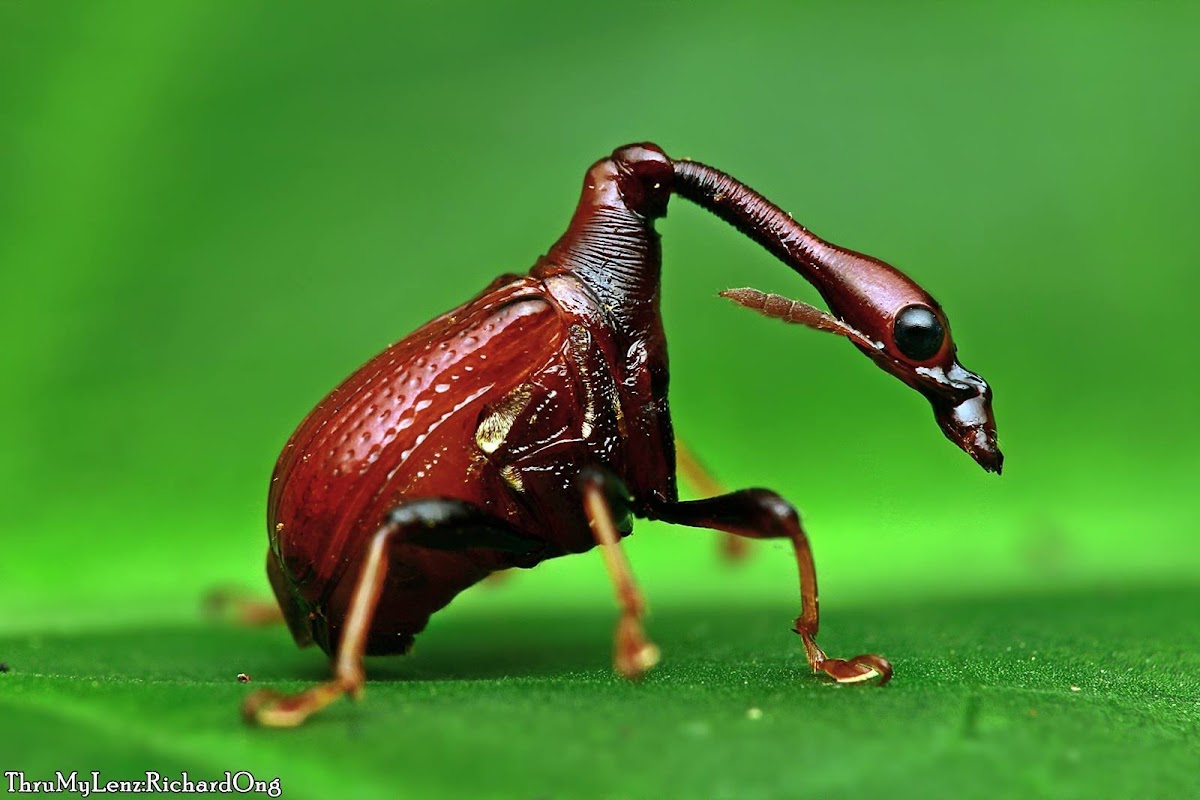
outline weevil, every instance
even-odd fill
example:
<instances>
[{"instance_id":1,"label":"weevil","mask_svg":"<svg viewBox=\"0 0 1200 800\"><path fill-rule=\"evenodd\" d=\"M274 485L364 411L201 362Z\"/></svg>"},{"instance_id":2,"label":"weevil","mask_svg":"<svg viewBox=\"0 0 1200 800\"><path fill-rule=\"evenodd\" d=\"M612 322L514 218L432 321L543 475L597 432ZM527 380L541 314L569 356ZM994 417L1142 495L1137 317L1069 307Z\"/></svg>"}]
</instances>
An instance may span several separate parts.
<instances>
[{"instance_id":1,"label":"weevil","mask_svg":"<svg viewBox=\"0 0 1200 800\"><path fill-rule=\"evenodd\" d=\"M809 542L794 506L768 489L747 489L691 502L677 499L675 445L668 403L668 360L660 309L661 250L654 222L665 215L672 193L689 199L730 223L817 287L830 312L751 289L730 290L725 296L765 314L845 337L877 365L926 397L944 434L988 471L1001 471L989 385L959 364L946 315L930 295L893 266L818 238L754 190L719 170L690 160L672 160L656 144L627 145L589 167L577 208L565 233L526 275L503 274L472 299L427 323L357 369L312 410L287 442L272 475L268 501L268 577L292 634L299 645L314 643L333 659L333 678L297 694L256 691L243 704L249 721L291 727L343 695L359 696L364 686L363 656L406 653L431 616L463 590L496 571L601 547L618 602L614 666L626 678L638 678L658 660L658 650L642 630L644 602L619 544L637 517L726 532L743 538L791 540L799 571L800 613L794 624L810 669L841 683L888 682L893 668L881 655L829 658L816 643L819 619L816 574Z\"/></svg>"}]
</instances>

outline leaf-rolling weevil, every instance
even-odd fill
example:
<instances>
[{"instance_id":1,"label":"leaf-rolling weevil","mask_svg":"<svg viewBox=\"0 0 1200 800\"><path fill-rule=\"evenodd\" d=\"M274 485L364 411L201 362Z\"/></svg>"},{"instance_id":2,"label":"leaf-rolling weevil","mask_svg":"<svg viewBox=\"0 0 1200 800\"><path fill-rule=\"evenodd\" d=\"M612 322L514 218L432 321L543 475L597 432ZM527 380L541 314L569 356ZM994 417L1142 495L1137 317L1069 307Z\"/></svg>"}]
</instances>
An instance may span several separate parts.
<instances>
[{"instance_id":1,"label":"leaf-rolling weevil","mask_svg":"<svg viewBox=\"0 0 1200 800\"><path fill-rule=\"evenodd\" d=\"M293 636L301 645L314 642L333 659L334 678L295 695L259 690L245 700L246 718L263 725L292 726L339 697L363 691L363 655L404 653L435 611L488 574L602 546L620 607L614 660L620 674L635 679L656 662L658 653L641 628L643 602L619 545L637 516L750 537L790 539L800 572L801 612L795 623L810 668L843 683L889 680L893 667L880 655L828 658L816 643L819 617L814 563L806 535L794 507L771 490L749 489L684 503L677 498L675 446L668 404L668 363L660 309L660 246L653 222L664 215L672 193L687 198L730 223L815 285L831 312L751 289L729 290L724 296L764 314L845 337L877 365L926 397L944 434L988 471L1001 471L989 385L959 364L946 316L933 298L905 275L881 261L819 239L759 194L725 173L693 161L670 159L653 143L622 147L590 168L569 229L526 275L503 274L470 301L432 320L369 361L329 394L300 424L278 459L268 499L268 576Z\"/></svg>"}]
</instances>

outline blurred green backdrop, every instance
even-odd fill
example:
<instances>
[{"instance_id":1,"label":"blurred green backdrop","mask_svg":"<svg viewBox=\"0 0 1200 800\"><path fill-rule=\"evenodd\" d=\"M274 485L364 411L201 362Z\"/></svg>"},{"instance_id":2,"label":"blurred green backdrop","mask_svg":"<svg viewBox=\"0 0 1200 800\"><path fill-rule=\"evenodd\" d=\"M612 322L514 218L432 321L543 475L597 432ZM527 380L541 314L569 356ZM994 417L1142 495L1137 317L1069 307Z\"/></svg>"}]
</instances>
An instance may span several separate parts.
<instances>
[{"instance_id":1,"label":"blurred green backdrop","mask_svg":"<svg viewBox=\"0 0 1200 800\"><path fill-rule=\"evenodd\" d=\"M198 596L217 583L264 587L265 485L278 450L305 412L358 363L507 270L526 270L565 228L586 166L625 142L645 139L735 173L824 237L894 262L931 290L952 317L963 363L992 382L1007 470L996 480L941 438L925 403L836 340L769 322L715 298L719 289L746 284L814 301L810 287L723 224L678 199L661 225L676 429L729 486L770 485L799 504L814 540L827 612L873 638L864 643L825 625L838 649L874 646L900 659L942 656L889 630L911 608L982 607L966 628L1004 652L1012 622L1075 603L1098 626L1114 589L1159 610L1102 640L1097 627L1071 627L1101 667L1121 636L1193 619L1199 609L1195 503L1197 365L1190 332L1200 250L1194 219L1200 197L1198 7L1103 3L967 5L868 3L513 4L184 2L0 3L0 234L4 520L0 580L0 658L14 663L0 685L0 708L24 723L12 762L49 770L70 754L80 768L145 769L152 760L212 771L254 763L297 772L316 796L334 770L288 742L346 755L345 721L417 737L428 720L403 664L388 663L366 706L290 740L241 730L233 713L241 689L220 683L253 657L263 680L304 682L324 670L318 653L295 653L282 632L242 634L197 622ZM746 606L781 647L775 685L796 683L836 721L850 712L894 720L892 745L915 736L891 712L805 679L788 628L796 590L787 549L763 544L740 571L717 565L711 535L643 524L627 548L666 632L704 617L686 609ZM671 708L700 701L661 683L632 689L610 685L605 666L611 598L598 553L547 564L492 592L471 591L446 613L444 645L485 630L471 658L488 662L485 619L548 627L531 651L552 649L574 612L594 620L574 684L551 666L508 665L555 709L590 679L596 704L646 702L678 734ZM510 706L472 707L505 676L486 674L443 714L462 721L433 759L404 763L417 796L445 788L435 767L470 739L472 714L525 717L532 752L559 731L517 690ZM731 792L709 783L708 796L768 796L788 785L754 781L803 742L784 736L738 760L747 777ZM836 759L825 768L829 790L873 787L879 772ZM404 757L385 751L342 787L369 794ZM1195 730L1195 678L1181 692L1169 730ZM525 773L473 787L477 795L545 787ZM433 646L423 690L453 676L453 660ZM34 732L61 725L87 731L52 750ZM143 689L174 710L174 729L147 717ZM999 771L1015 791L1068 778ZM978 774L978 762L928 758L920 768ZM614 783L597 794L637 798L640 783ZM1062 615L1038 630L1047 643L1061 641ZM150 745L168 732L179 745L158 752ZM714 644L701 637L690 656L706 658ZM745 658L734 623L731 664ZM163 661L193 675L175 684Z\"/></svg>"}]
</instances>

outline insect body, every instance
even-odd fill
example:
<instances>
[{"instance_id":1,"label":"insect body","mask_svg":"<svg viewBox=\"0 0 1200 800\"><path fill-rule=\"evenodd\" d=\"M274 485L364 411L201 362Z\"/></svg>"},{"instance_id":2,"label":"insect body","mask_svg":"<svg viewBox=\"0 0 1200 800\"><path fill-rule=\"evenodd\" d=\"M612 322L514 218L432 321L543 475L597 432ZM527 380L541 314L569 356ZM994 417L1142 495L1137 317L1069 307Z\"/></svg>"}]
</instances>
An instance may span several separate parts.
<instances>
[{"instance_id":1,"label":"insect body","mask_svg":"<svg viewBox=\"0 0 1200 800\"><path fill-rule=\"evenodd\" d=\"M343 694L362 691L362 655L403 653L433 614L461 591L496 570L526 566L602 544L620 607L614 663L623 676L639 677L658 655L641 629L642 600L618 545L638 516L757 538L788 538L794 543L801 580L802 610L796 623L810 667L844 683L890 678L892 666L880 656L828 659L815 643L818 619L815 573L807 540L793 507L773 492L757 488L688 503L676 498L674 442L667 399L667 354L659 310L660 252L653 221L665 214L671 193L682 194L727 219L819 286L833 315L784 303L786 319L846 336L884 368L927 395L946 433L986 467L1000 469L987 384L958 365L941 309L918 286L884 263L821 242L761 197L722 173L692 162L673 161L652 144L625 146L591 167L569 229L526 276L503 275L472 300L426 324L361 367L312 411L291 437L276 466L269 497L268 575L293 635L300 644L314 642L335 659L333 679L296 695L256 691L244 705L248 719L270 725L294 725ZM782 307L752 290L736 290L733 299L769 313Z\"/></svg>"}]
</instances>

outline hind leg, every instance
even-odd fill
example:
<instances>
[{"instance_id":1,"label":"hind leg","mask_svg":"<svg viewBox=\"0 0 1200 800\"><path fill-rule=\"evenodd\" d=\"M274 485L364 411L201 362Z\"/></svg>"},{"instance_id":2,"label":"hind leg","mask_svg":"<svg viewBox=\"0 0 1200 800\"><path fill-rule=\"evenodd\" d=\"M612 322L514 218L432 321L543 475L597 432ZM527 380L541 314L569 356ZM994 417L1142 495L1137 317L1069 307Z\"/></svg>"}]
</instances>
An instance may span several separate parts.
<instances>
[{"instance_id":1,"label":"hind leg","mask_svg":"<svg viewBox=\"0 0 1200 800\"><path fill-rule=\"evenodd\" d=\"M231 585L212 589L205 594L202 600L204 612L209 617L237 625L250 627L269 626L283 623L285 619L283 612L278 603L262 598L245 588Z\"/></svg>"},{"instance_id":2,"label":"hind leg","mask_svg":"<svg viewBox=\"0 0 1200 800\"><path fill-rule=\"evenodd\" d=\"M296 727L316 712L346 694L357 700L361 695L365 679L362 662L372 624L387 576L389 546L395 539L434 549L456 550L471 547L492 547L506 551L529 552L539 544L502 521L465 502L451 499L434 498L405 502L390 513L387 520L370 538L342 625L331 679L303 691L289 694L268 690L258 690L244 700L243 713L249 722L275 727Z\"/></svg>"}]
</instances>

